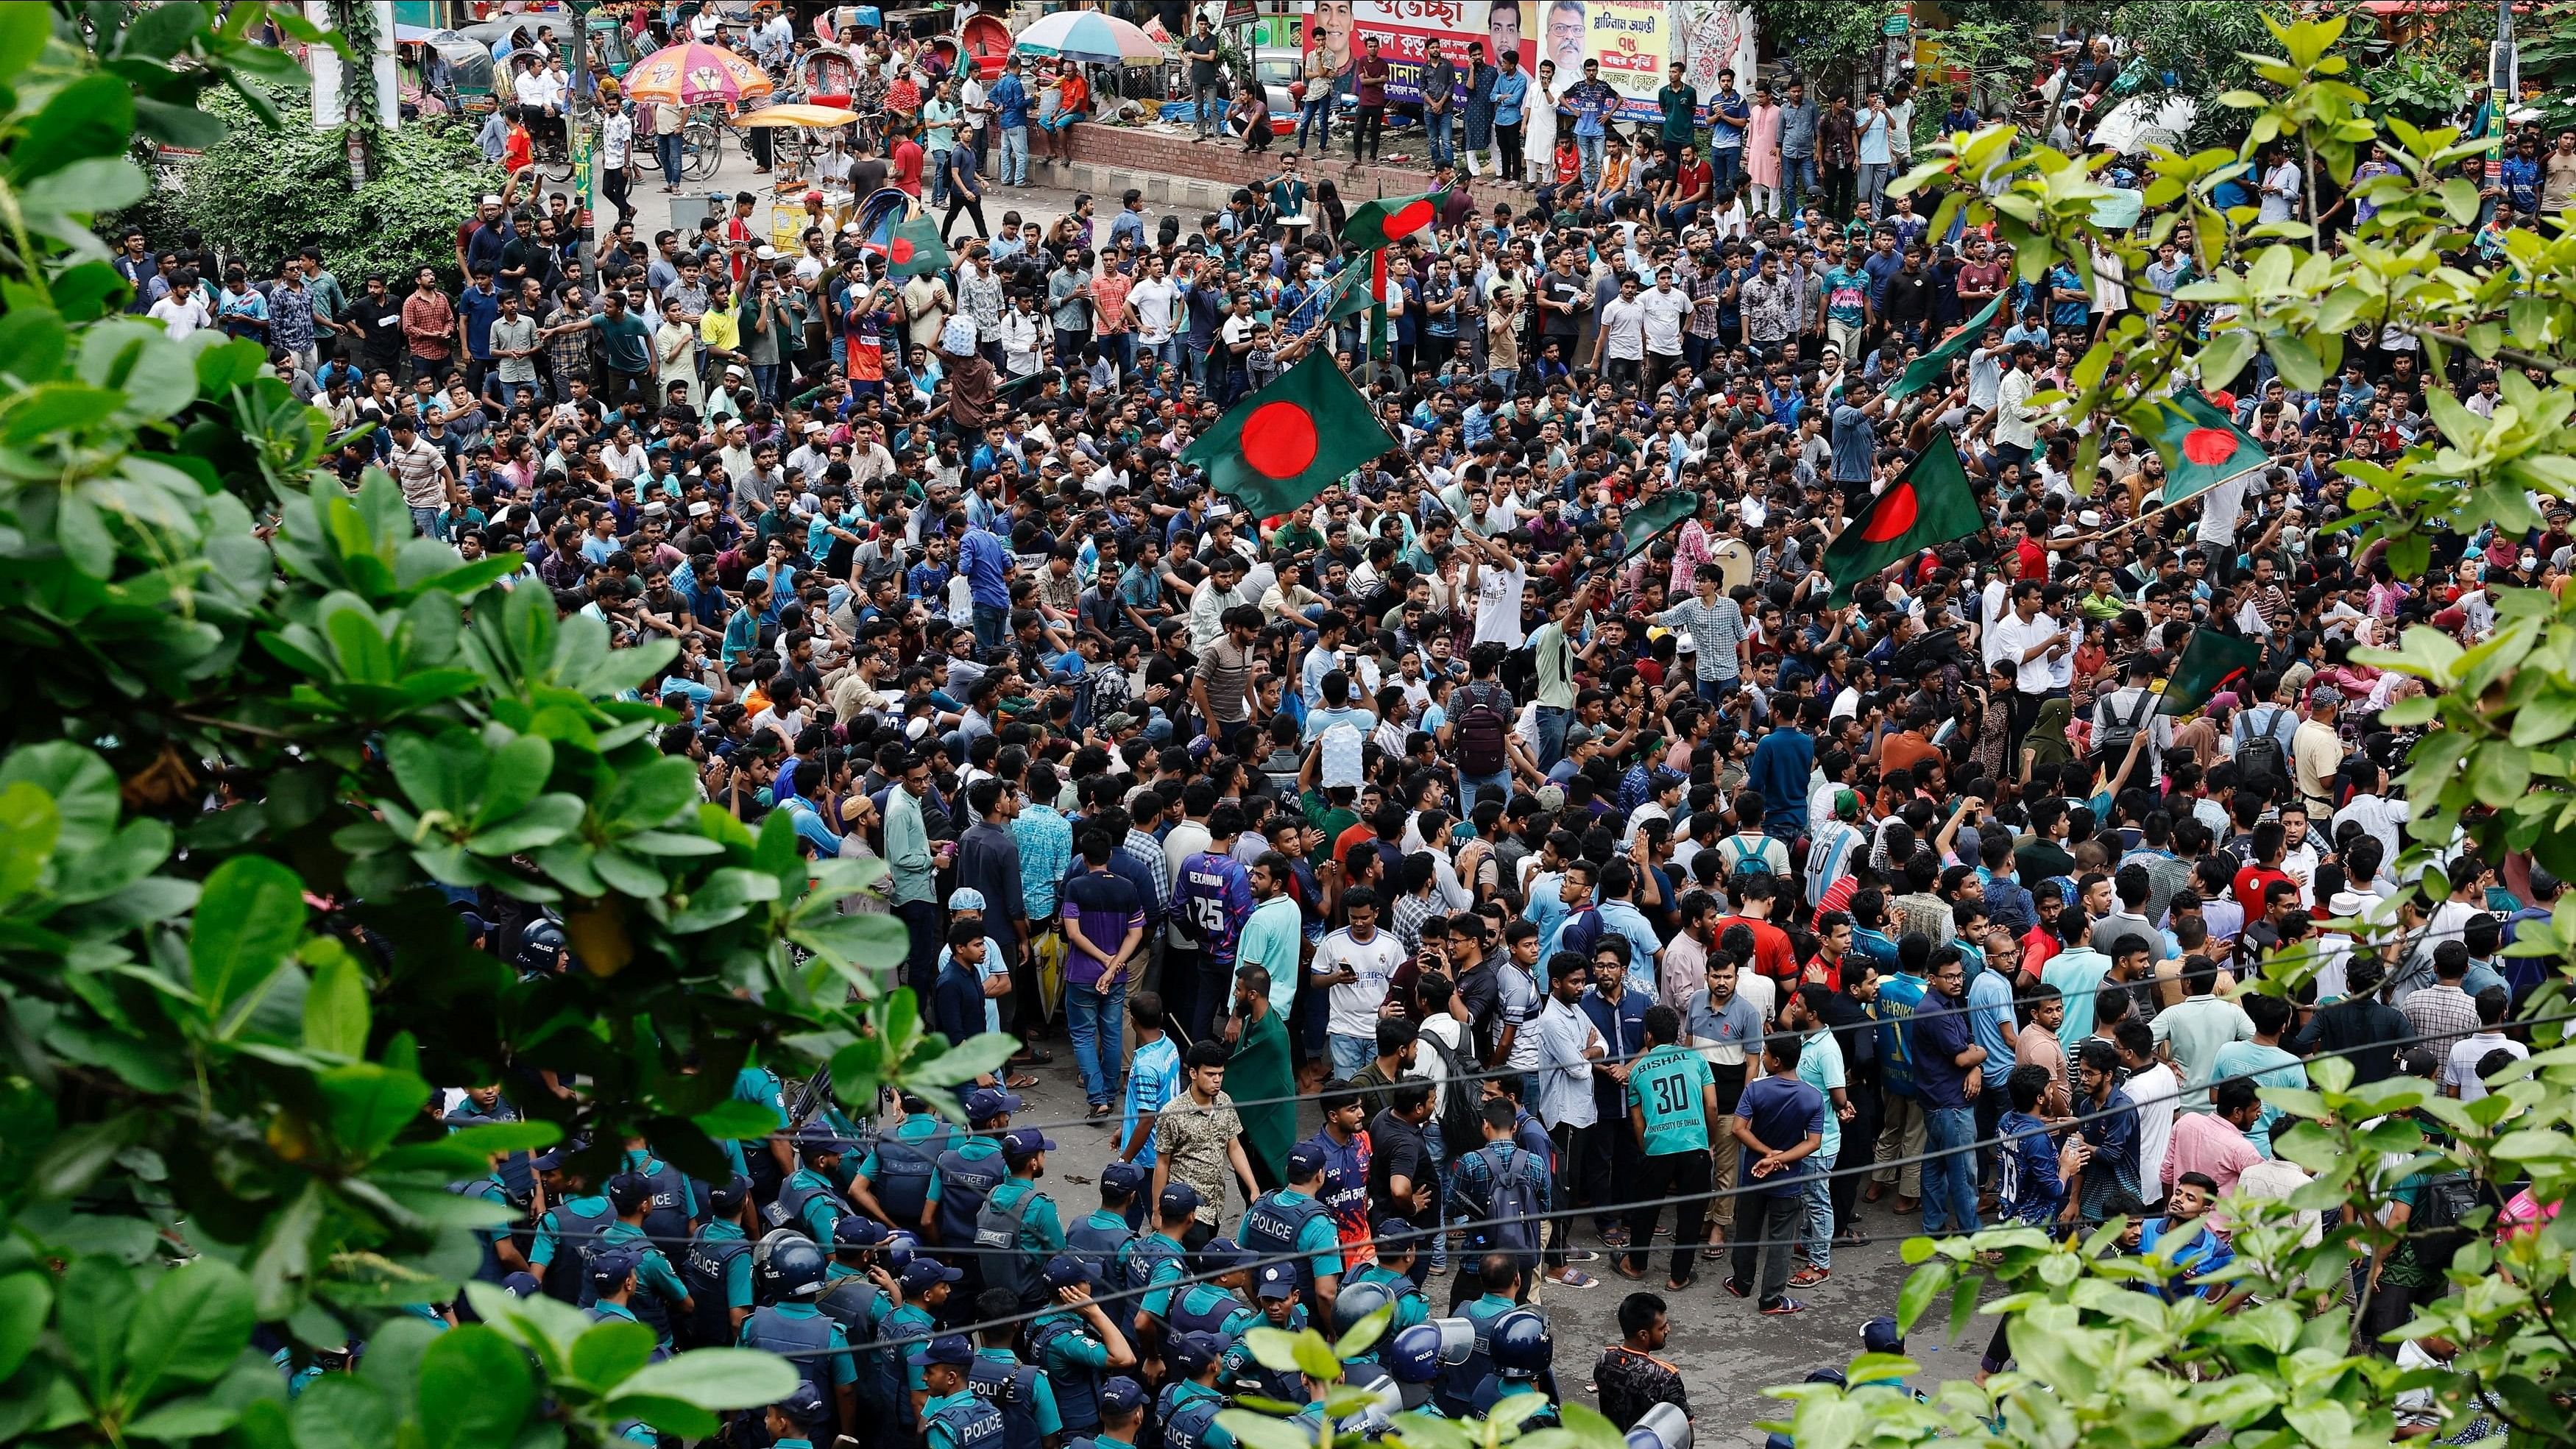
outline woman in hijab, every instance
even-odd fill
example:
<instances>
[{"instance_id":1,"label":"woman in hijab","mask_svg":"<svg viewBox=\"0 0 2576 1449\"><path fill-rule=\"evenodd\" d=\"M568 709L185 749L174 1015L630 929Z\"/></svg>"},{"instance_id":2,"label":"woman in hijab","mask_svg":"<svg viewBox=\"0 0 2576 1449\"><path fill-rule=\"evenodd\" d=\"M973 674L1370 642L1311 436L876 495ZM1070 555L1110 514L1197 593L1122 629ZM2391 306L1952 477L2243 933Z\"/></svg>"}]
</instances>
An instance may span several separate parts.
<instances>
[{"instance_id":1,"label":"woman in hijab","mask_svg":"<svg viewBox=\"0 0 2576 1449\"><path fill-rule=\"evenodd\" d=\"M2050 699L2043 701L2030 731L2023 741L2020 780L2026 786L2038 766L2061 766L2074 759L2073 747L2067 736L2067 729L2072 717L2072 705L2067 699Z\"/></svg>"}]
</instances>

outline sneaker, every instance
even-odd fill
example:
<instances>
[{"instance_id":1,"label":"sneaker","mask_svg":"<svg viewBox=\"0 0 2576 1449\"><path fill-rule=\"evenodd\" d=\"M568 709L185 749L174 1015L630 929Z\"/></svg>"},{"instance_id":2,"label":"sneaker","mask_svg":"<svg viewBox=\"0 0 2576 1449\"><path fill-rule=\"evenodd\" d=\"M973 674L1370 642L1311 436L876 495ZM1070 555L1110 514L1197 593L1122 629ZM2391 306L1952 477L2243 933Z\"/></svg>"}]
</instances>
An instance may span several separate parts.
<instances>
[{"instance_id":1,"label":"sneaker","mask_svg":"<svg viewBox=\"0 0 2576 1449\"><path fill-rule=\"evenodd\" d=\"M1759 1311L1766 1316L1783 1316L1797 1314L1806 1311L1808 1305L1799 1300L1783 1296L1762 1306Z\"/></svg>"}]
</instances>

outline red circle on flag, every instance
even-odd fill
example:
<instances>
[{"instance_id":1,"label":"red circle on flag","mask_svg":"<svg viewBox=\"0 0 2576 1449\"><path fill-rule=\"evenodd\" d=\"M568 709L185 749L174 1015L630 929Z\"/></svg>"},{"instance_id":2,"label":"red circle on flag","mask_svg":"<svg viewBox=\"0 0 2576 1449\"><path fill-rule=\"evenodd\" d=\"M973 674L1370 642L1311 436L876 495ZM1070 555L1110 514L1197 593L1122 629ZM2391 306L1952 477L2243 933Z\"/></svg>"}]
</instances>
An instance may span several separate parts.
<instances>
[{"instance_id":1,"label":"red circle on flag","mask_svg":"<svg viewBox=\"0 0 2576 1449\"><path fill-rule=\"evenodd\" d=\"M1912 484L1899 484L1879 499L1869 519L1864 526L1862 536L1867 542L1882 543L1897 538L1913 527L1919 515L1919 503Z\"/></svg>"},{"instance_id":2,"label":"red circle on flag","mask_svg":"<svg viewBox=\"0 0 2576 1449\"><path fill-rule=\"evenodd\" d=\"M2181 451L2188 461L2205 467L2224 463L2237 451L2238 441L2232 432L2220 428L2195 427L2182 438Z\"/></svg>"},{"instance_id":3,"label":"red circle on flag","mask_svg":"<svg viewBox=\"0 0 2576 1449\"><path fill-rule=\"evenodd\" d=\"M1383 234L1390 239L1396 239L1419 230L1432 220L1434 213L1428 198L1418 198L1397 209L1388 216L1383 226Z\"/></svg>"},{"instance_id":4,"label":"red circle on flag","mask_svg":"<svg viewBox=\"0 0 2576 1449\"><path fill-rule=\"evenodd\" d=\"M1301 407L1287 401L1275 401L1256 408L1245 420L1238 437L1244 460L1256 471L1269 478L1289 478L1301 473L1312 464L1319 450L1319 436L1312 417Z\"/></svg>"},{"instance_id":5,"label":"red circle on flag","mask_svg":"<svg viewBox=\"0 0 2576 1449\"><path fill-rule=\"evenodd\" d=\"M904 264L912 260L915 252L914 246L907 238L895 237L890 240L888 248L889 259L896 264Z\"/></svg>"}]
</instances>

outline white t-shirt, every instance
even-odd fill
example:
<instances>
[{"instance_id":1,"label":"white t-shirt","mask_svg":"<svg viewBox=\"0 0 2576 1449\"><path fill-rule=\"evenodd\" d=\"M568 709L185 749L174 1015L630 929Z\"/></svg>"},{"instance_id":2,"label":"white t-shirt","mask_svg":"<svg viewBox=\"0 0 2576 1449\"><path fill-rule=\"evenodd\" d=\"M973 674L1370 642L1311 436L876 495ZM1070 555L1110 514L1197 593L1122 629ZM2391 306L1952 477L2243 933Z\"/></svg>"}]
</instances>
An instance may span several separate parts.
<instances>
[{"instance_id":1,"label":"white t-shirt","mask_svg":"<svg viewBox=\"0 0 2576 1449\"><path fill-rule=\"evenodd\" d=\"M147 315L153 320L163 323L173 341L183 339L194 331L212 325L212 318L197 292L192 290L184 295L176 292L168 293L149 307Z\"/></svg>"},{"instance_id":2,"label":"white t-shirt","mask_svg":"<svg viewBox=\"0 0 2576 1449\"><path fill-rule=\"evenodd\" d=\"M2490 1090L2478 1070L2478 1063L2490 1052L2504 1050L2519 1060L2529 1060L2529 1048L2500 1033L2481 1031L2452 1043L2442 1074L2443 1083L2454 1088L2462 1102L2473 1102L2490 1094Z\"/></svg>"},{"instance_id":3,"label":"white t-shirt","mask_svg":"<svg viewBox=\"0 0 2576 1449\"><path fill-rule=\"evenodd\" d=\"M2123 1088L2137 1107L2138 1121L2141 1184L2159 1183L2173 1128L2182 1083L2171 1067L2159 1060L2130 1077Z\"/></svg>"},{"instance_id":4,"label":"white t-shirt","mask_svg":"<svg viewBox=\"0 0 2576 1449\"><path fill-rule=\"evenodd\" d=\"M1392 975L1404 958L1404 948L1391 932L1380 927L1364 943L1355 939L1347 928L1330 933L1315 950L1309 969L1315 975L1333 974L1348 965L1357 979L1328 987L1328 1033L1374 1041L1378 1011L1387 994Z\"/></svg>"},{"instance_id":5,"label":"white t-shirt","mask_svg":"<svg viewBox=\"0 0 2576 1449\"><path fill-rule=\"evenodd\" d=\"M1139 340L1150 345L1168 341L1175 329L1180 309L1180 292L1166 279L1149 279L1136 284L1130 289L1128 301L1137 314Z\"/></svg>"},{"instance_id":6,"label":"white t-shirt","mask_svg":"<svg viewBox=\"0 0 2576 1449\"><path fill-rule=\"evenodd\" d=\"M1642 360L1644 355L1644 330L1646 311L1641 301L1618 297L1600 309L1598 321L1606 340L1603 355L1610 360Z\"/></svg>"},{"instance_id":7,"label":"white t-shirt","mask_svg":"<svg viewBox=\"0 0 2576 1449\"><path fill-rule=\"evenodd\" d=\"M1513 649L1519 648L1525 639L1521 625L1524 594L1528 579L1527 567L1517 564L1508 571L1489 563L1480 563L1474 643L1500 642Z\"/></svg>"},{"instance_id":8,"label":"white t-shirt","mask_svg":"<svg viewBox=\"0 0 2576 1449\"><path fill-rule=\"evenodd\" d=\"M1695 307L1689 294L1677 287L1668 291L1659 287L1641 292L1637 302L1644 313L1645 344L1648 351L1661 356L1679 356L1683 350L1682 333L1683 325Z\"/></svg>"}]
</instances>

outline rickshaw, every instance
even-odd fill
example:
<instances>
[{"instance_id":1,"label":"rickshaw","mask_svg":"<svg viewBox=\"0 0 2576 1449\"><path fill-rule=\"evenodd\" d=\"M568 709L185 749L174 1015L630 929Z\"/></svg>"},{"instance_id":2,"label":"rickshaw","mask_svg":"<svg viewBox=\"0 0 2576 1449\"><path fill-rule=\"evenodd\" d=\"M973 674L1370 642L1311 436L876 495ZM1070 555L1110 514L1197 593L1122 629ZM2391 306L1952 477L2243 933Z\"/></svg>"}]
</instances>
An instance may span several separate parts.
<instances>
[{"instance_id":1,"label":"rickshaw","mask_svg":"<svg viewBox=\"0 0 2576 1449\"><path fill-rule=\"evenodd\" d=\"M622 78L639 57L630 33L616 17L593 14L586 23L590 61L595 70L614 78Z\"/></svg>"},{"instance_id":2,"label":"rickshaw","mask_svg":"<svg viewBox=\"0 0 2576 1449\"><path fill-rule=\"evenodd\" d=\"M851 52L837 45L822 45L801 57L792 66L788 89L805 103L834 108L849 108L859 63Z\"/></svg>"},{"instance_id":3,"label":"rickshaw","mask_svg":"<svg viewBox=\"0 0 2576 1449\"><path fill-rule=\"evenodd\" d=\"M420 69L423 93L435 97L448 109L470 116L488 115L495 105L496 73L494 62L486 46L451 29L429 33L420 43L422 52Z\"/></svg>"}]
</instances>

